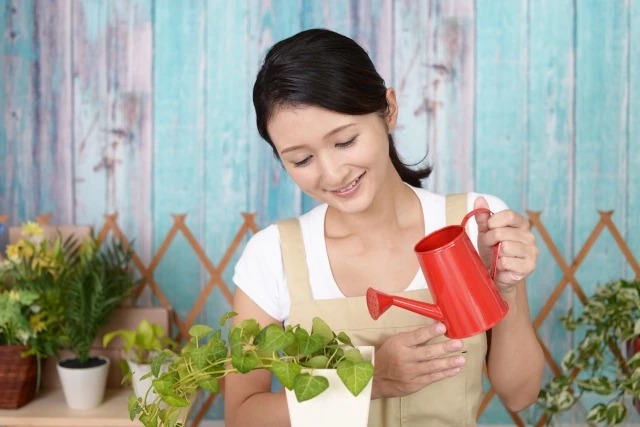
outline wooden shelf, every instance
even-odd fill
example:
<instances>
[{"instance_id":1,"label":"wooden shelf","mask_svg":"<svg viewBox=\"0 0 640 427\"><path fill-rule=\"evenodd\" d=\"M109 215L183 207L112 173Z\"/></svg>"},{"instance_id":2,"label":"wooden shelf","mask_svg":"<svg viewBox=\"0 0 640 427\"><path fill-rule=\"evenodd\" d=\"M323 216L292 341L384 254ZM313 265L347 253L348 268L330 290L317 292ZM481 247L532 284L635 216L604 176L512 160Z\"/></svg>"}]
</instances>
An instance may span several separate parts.
<instances>
[{"instance_id":1,"label":"wooden shelf","mask_svg":"<svg viewBox=\"0 0 640 427\"><path fill-rule=\"evenodd\" d=\"M88 427L101 426L105 427L138 426L142 425L138 421L134 422L129 419L127 404L128 397L132 392L131 388L124 387L116 389L107 389L102 405L96 408L88 410L75 410L68 407L61 389L42 390L40 394L32 401L21 408L0 410L0 426L46 427L50 426L67 427Z\"/></svg>"}]
</instances>

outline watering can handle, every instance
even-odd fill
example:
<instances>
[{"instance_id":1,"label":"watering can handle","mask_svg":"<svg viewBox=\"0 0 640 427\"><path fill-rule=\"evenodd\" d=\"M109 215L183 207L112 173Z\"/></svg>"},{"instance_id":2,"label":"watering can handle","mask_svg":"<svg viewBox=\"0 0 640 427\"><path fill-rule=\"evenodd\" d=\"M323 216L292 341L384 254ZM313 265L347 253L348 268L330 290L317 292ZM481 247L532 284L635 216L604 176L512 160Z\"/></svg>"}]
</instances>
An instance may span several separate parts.
<instances>
[{"instance_id":1,"label":"watering can handle","mask_svg":"<svg viewBox=\"0 0 640 427\"><path fill-rule=\"evenodd\" d=\"M497 265L499 254L499 250L501 243L500 241L492 247L492 264L490 272L491 278L494 279L497 271ZM467 213L463 218L461 225L464 229L465 228L467 221L473 216L477 214L482 212L486 212L493 216L493 213L487 208L477 208Z\"/></svg>"}]
</instances>

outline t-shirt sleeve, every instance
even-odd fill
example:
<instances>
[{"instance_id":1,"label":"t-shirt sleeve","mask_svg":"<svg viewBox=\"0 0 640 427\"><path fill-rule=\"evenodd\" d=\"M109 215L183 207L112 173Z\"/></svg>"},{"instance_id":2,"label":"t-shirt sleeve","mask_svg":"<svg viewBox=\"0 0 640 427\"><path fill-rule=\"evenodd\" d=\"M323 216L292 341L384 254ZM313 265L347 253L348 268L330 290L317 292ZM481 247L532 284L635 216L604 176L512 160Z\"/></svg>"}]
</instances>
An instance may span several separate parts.
<instances>
[{"instance_id":1,"label":"t-shirt sleeve","mask_svg":"<svg viewBox=\"0 0 640 427\"><path fill-rule=\"evenodd\" d=\"M247 243L235 267L233 278L234 284L239 288L261 308L268 314L279 321L283 321L285 317L282 294L284 284L284 274L277 226L271 225L252 236Z\"/></svg>"}]
</instances>

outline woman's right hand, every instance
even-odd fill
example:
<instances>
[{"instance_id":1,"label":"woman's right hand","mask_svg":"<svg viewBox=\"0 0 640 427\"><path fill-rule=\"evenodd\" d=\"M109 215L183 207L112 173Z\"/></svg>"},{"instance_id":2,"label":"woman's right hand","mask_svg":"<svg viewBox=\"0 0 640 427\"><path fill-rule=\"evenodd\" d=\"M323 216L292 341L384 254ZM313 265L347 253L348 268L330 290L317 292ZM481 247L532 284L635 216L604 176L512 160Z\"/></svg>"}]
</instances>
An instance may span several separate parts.
<instances>
[{"instance_id":1,"label":"woman's right hand","mask_svg":"<svg viewBox=\"0 0 640 427\"><path fill-rule=\"evenodd\" d=\"M399 333L388 338L375 352L375 370L372 388L372 399L387 397L399 397L411 394L430 384L457 375L465 362L465 358L460 352L463 348L463 341L458 339L433 340L445 333L445 327L441 322L436 323L407 332Z\"/></svg>"}]
</instances>

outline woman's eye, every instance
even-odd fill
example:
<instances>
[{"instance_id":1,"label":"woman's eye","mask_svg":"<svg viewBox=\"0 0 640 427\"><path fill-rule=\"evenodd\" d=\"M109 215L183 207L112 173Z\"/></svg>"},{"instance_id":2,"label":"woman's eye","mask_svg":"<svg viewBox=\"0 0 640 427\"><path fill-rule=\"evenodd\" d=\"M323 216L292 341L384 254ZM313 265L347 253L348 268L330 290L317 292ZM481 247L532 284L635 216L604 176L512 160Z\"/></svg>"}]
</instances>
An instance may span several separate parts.
<instances>
[{"instance_id":1,"label":"woman's eye","mask_svg":"<svg viewBox=\"0 0 640 427\"><path fill-rule=\"evenodd\" d=\"M346 142L342 143L337 143L336 146L338 148L346 148L354 144L356 140L356 137L355 137L350 140Z\"/></svg>"},{"instance_id":2,"label":"woman's eye","mask_svg":"<svg viewBox=\"0 0 640 427\"><path fill-rule=\"evenodd\" d=\"M301 161L297 162L293 162L294 167L299 167L304 166L309 163L312 157L313 156L309 156L307 157Z\"/></svg>"}]
</instances>

